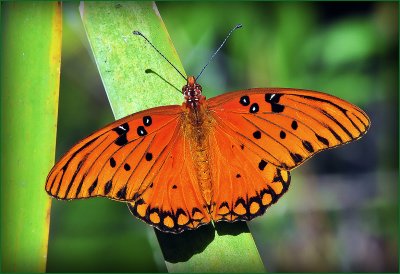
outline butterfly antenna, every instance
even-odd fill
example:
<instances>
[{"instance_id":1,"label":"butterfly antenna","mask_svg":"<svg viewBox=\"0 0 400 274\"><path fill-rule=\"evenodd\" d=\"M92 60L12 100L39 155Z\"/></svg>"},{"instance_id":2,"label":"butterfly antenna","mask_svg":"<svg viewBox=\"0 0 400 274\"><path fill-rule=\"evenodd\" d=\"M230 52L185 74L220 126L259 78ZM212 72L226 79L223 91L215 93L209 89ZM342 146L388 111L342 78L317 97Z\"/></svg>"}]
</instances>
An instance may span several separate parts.
<instances>
[{"instance_id":1,"label":"butterfly antenna","mask_svg":"<svg viewBox=\"0 0 400 274\"><path fill-rule=\"evenodd\" d=\"M171 65L185 80L186 82L187 78L187 77L184 76L170 61L155 47L141 32L137 31L133 31L134 36L135 35L138 35L144 38L153 48L154 49Z\"/></svg>"},{"instance_id":2,"label":"butterfly antenna","mask_svg":"<svg viewBox=\"0 0 400 274\"><path fill-rule=\"evenodd\" d=\"M241 28L242 26L242 24L238 24L229 32L227 36L219 47L211 57L208 62L202 69L198 76L196 77L196 81L199 78L205 69L210 63L212 60L223 46L226 42L227 40L233 32L237 29Z\"/></svg>"}]
</instances>

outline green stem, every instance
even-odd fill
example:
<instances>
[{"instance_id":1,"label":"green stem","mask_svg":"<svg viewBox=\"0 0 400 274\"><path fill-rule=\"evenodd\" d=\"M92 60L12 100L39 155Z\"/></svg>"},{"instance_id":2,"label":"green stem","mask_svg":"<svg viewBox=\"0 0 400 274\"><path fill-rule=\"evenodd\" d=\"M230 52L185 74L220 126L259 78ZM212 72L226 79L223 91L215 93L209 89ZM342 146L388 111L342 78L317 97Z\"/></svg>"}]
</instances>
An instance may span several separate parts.
<instances>
[{"instance_id":1,"label":"green stem","mask_svg":"<svg viewBox=\"0 0 400 274\"><path fill-rule=\"evenodd\" d=\"M9 2L2 4L2 42L1 65L1 149L2 153L1 170L1 242L2 262L1 271L6 272L45 272L49 228L50 200L44 189L47 174L54 162L55 150L61 51L61 5L55 2L51 3L33 2Z\"/></svg>"},{"instance_id":2,"label":"green stem","mask_svg":"<svg viewBox=\"0 0 400 274\"><path fill-rule=\"evenodd\" d=\"M140 30L180 71L184 71L178 56L155 4L151 2L111 2L86 2L81 7L81 15L93 53L115 117L119 118L144 109L157 106L173 104L181 104L183 100L182 95L175 90L180 89L186 81L140 37L132 35L132 30ZM219 272L225 271L232 272L261 272L265 270L252 237L245 222L218 225L216 229L211 225L195 230L176 235L155 231L169 272L193 271L200 272L208 271ZM145 73L150 70L156 73Z\"/></svg>"}]
</instances>

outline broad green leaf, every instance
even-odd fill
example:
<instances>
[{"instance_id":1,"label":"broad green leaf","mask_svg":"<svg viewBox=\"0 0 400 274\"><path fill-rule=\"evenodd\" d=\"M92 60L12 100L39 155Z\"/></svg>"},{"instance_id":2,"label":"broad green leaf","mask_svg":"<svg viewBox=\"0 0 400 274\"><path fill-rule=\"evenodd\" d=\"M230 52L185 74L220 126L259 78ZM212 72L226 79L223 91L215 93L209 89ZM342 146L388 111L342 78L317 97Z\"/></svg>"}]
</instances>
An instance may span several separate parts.
<instances>
[{"instance_id":1,"label":"broad green leaf","mask_svg":"<svg viewBox=\"0 0 400 274\"><path fill-rule=\"evenodd\" d=\"M155 4L151 2L85 2L81 7L81 15L93 53L105 88L116 119L138 111L152 107L171 104L181 104L183 100L182 95L178 93L185 81L177 72L140 37L132 35L132 30L139 30L175 65L183 72L181 63ZM174 272L190 271L203 272L220 272L224 271L235 272L261 272L265 270L252 237L245 223L237 223L228 225L218 225L216 230L210 225L197 230L175 235L155 231L169 271ZM146 73L149 69L157 73Z\"/></svg>"},{"instance_id":2,"label":"broad green leaf","mask_svg":"<svg viewBox=\"0 0 400 274\"><path fill-rule=\"evenodd\" d=\"M131 34L135 30L139 30L174 64L182 71L184 71L160 16L154 3L150 2L143 3L105 2L85 2L80 8L82 18L92 50L115 117L120 118L138 111L161 105L176 104L182 104L181 88L186 81L148 44L141 37ZM148 70L154 71L149 74Z\"/></svg>"},{"instance_id":3,"label":"broad green leaf","mask_svg":"<svg viewBox=\"0 0 400 274\"><path fill-rule=\"evenodd\" d=\"M49 230L50 200L44 189L47 174L54 163L58 102L61 48L61 3L25 2L2 3L2 42L1 65L1 122L2 126L1 139L2 160L1 165L1 234L2 264L1 271L6 272L44 272L46 264L48 236Z\"/></svg>"}]
</instances>

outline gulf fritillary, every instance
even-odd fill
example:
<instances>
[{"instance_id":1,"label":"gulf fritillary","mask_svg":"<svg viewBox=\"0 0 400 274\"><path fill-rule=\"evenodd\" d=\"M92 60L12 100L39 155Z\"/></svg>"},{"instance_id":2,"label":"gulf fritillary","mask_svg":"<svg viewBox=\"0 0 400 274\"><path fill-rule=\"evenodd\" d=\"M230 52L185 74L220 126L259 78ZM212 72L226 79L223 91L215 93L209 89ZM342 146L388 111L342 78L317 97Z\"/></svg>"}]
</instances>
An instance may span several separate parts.
<instances>
[{"instance_id":1,"label":"gulf fritillary","mask_svg":"<svg viewBox=\"0 0 400 274\"><path fill-rule=\"evenodd\" d=\"M158 107L139 112L113 122L79 142L62 157L49 173L45 188L48 194L59 199L77 199L101 196L128 203L129 210L138 218L164 232L179 233L211 222L249 220L261 215L287 191L290 183L290 171L318 152L341 145L360 138L368 130L370 123L368 116L358 107L334 96L314 91L280 88L257 88L232 92L206 100L195 77L189 76L183 90L184 104Z\"/></svg>"}]
</instances>

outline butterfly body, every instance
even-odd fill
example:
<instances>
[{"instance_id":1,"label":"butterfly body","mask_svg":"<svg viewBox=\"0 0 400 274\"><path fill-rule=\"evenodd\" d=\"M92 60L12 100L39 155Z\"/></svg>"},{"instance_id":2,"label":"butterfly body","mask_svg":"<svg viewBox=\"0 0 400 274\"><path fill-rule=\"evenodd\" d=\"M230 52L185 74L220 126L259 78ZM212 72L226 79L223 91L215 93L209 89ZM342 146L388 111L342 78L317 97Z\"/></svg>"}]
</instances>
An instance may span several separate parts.
<instances>
[{"instance_id":1,"label":"butterfly body","mask_svg":"<svg viewBox=\"0 0 400 274\"><path fill-rule=\"evenodd\" d=\"M370 123L368 117L361 109L339 98L322 93L304 90L286 89L252 89L232 92L206 100L202 93L202 89L194 77L188 77L187 83L182 89L185 101L182 105L159 107L137 113L114 122L84 139L62 157L49 174L46 184L46 191L51 195L60 199L75 199L102 196L128 203L129 208L135 216L163 231L177 233L214 221L227 221L250 220L262 214L287 191L290 183L290 170L299 165L316 153L360 138L367 130Z\"/></svg>"},{"instance_id":2,"label":"butterfly body","mask_svg":"<svg viewBox=\"0 0 400 274\"><path fill-rule=\"evenodd\" d=\"M210 155L209 154L209 137L215 124L215 121L210 114L210 112L207 107L206 97L202 95L202 89L201 85L197 84L194 76L189 76L186 85L181 89L184 95L185 101L182 105L184 115L182 123L183 131L190 143L190 149L196 172L197 180L199 184L208 209L210 209L212 197L212 180L210 171L211 169L209 159Z\"/></svg>"}]
</instances>

